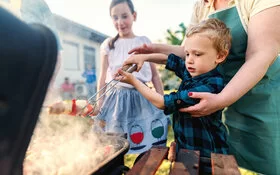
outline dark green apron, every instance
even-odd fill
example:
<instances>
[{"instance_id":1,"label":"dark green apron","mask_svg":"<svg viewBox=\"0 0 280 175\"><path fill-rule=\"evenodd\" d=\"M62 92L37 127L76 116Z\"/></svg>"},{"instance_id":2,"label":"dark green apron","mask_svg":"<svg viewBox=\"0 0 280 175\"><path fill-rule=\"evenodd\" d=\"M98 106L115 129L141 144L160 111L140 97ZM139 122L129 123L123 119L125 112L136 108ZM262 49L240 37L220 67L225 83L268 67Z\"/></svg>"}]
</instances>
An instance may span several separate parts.
<instances>
[{"instance_id":1,"label":"dark green apron","mask_svg":"<svg viewBox=\"0 0 280 175\"><path fill-rule=\"evenodd\" d=\"M280 59L279 58L271 65L264 78L251 90L235 103L225 110L225 122L228 128L229 132L228 142L230 147L230 154L234 154L234 155L238 162L239 166L261 173L277 175L280 174ZM232 48L225 64L221 65L221 69L225 76L226 82L228 82L235 74L245 61L245 56L247 45L247 40L248 36L243 27L236 7L234 7L210 14L209 18L216 18L222 20L231 29L232 37ZM246 83L241 80L240 83Z\"/></svg>"}]
</instances>

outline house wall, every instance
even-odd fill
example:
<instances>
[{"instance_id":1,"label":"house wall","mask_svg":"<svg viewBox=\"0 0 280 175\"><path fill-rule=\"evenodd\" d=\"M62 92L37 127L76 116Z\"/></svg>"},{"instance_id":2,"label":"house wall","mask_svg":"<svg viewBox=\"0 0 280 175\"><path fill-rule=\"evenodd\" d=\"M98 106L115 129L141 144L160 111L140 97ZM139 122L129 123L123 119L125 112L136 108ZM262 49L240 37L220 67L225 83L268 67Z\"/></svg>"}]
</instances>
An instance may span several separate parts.
<instances>
[{"instance_id":1,"label":"house wall","mask_svg":"<svg viewBox=\"0 0 280 175\"><path fill-rule=\"evenodd\" d=\"M64 46L66 41L67 42L76 43L78 46L78 59L79 69L77 70L70 70L65 68L65 63L67 60L67 58L65 58L65 53L62 48L61 55L61 65L54 83L54 86L59 87L63 82L65 77L69 77L71 82L76 82L83 83L86 81L85 80L82 76L83 71L85 70L84 61L84 46L93 47L95 50L95 63L96 67L97 79L98 79L100 72L100 46L101 44L88 39L89 40L80 37L74 34L65 32L59 31L59 34L62 45L62 47Z\"/></svg>"}]
</instances>

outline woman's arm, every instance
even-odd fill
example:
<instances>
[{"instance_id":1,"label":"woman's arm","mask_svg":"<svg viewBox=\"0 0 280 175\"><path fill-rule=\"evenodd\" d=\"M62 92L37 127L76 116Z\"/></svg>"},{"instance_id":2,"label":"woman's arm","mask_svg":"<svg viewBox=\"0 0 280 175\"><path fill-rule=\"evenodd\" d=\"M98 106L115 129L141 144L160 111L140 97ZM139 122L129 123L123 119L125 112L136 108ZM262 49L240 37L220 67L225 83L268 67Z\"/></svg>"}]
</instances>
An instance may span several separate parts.
<instances>
[{"instance_id":1,"label":"woman's arm","mask_svg":"<svg viewBox=\"0 0 280 175\"><path fill-rule=\"evenodd\" d=\"M280 50L280 19L279 15L280 9L280 5L263 11L259 13L252 17L249 23L248 30L248 42L246 54L246 59L243 65L229 83L227 87L223 90L221 94L227 99L229 99L227 103L229 105L235 102L252 88L263 78L269 67L274 61L277 57ZM240 84L241 80L247 83L241 83ZM279 21L276 24L275 21Z\"/></svg>"},{"instance_id":2,"label":"woman's arm","mask_svg":"<svg viewBox=\"0 0 280 175\"><path fill-rule=\"evenodd\" d=\"M246 93L252 88L263 78L269 67L274 61L278 55L280 48L280 23L275 21L280 21L280 17L279 13L280 9L280 6L276 6L262 11L252 17L249 22L248 29L248 45L246 53L246 58L245 62L236 74L222 91L219 95L212 94L206 93L192 93L191 97L196 98L201 98L200 103L194 106L180 110L183 112L189 112L194 116L198 116L207 115L232 104L242 97Z\"/></svg>"},{"instance_id":3,"label":"woman's arm","mask_svg":"<svg viewBox=\"0 0 280 175\"><path fill-rule=\"evenodd\" d=\"M151 62L161 64L166 64L168 57L167 55L159 53L152 53L150 54L134 54L130 55L128 59L123 63L123 66L134 64L138 65L137 66L137 73L141 69L145 61L147 62Z\"/></svg>"},{"instance_id":4,"label":"woman's arm","mask_svg":"<svg viewBox=\"0 0 280 175\"><path fill-rule=\"evenodd\" d=\"M140 54L157 53L161 53L167 55L173 53L178 56L182 58L185 56L184 51L184 50L183 46L176 45L158 44L142 44L144 45L135 48L129 51L129 54L135 53L136 54Z\"/></svg>"},{"instance_id":5,"label":"woman's arm","mask_svg":"<svg viewBox=\"0 0 280 175\"><path fill-rule=\"evenodd\" d=\"M158 93L162 95L164 94L164 92L163 85L158 72L155 65L156 64L150 63L152 72L152 82L157 93Z\"/></svg>"}]
</instances>

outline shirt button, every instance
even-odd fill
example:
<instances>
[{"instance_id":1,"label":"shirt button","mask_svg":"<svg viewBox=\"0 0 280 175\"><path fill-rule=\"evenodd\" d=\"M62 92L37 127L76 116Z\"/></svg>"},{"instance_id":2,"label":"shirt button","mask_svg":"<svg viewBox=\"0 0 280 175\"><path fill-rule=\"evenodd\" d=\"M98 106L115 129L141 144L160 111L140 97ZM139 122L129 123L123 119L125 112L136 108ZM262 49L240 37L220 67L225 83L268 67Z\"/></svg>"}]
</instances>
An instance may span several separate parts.
<instances>
[{"instance_id":1,"label":"shirt button","mask_svg":"<svg viewBox=\"0 0 280 175\"><path fill-rule=\"evenodd\" d=\"M184 85L187 85L187 82L185 82Z\"/></svg>"},{"instance_id":2,"label":"shirt button","mask_svg":"<svg viewBox=\"0 0 280 175\"><path fill-rule=\"evenodd\" d=\"M176 103L179 104L181 103L181 100L177 100Z\"/></svg>"}]
</instances>

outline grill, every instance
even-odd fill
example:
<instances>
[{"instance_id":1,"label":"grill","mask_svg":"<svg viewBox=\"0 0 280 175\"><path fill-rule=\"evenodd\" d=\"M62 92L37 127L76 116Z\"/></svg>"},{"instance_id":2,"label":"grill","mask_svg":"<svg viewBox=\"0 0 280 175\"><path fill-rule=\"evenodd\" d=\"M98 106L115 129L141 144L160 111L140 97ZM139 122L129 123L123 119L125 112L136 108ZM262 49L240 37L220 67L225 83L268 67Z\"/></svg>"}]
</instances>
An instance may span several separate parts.
<instances>
[{"instance_id":1,"label":"grill","mask_svg":"<svg viewBox=\"0 0 280 175\"><path fill-rule=\"evenodd\" d=\"M7 11L0 7L0 19L5 19L0 21L1 30L0 35L1 40L0 49L0 56L1 60L0 69L0 79L1 83L0 90L0 165L0 175L19 175L23 173L23 166L24 158L40 113L43 102L57 62L57 47L55 35L47 27L40 25L29 25L18 19ZM118 135L113 135L107 134L103 139L108 139L113 138L115 141L114 145L117 151L98 164L95 169L91 170L88 174L119 174L127 167L124 167L124 154L129 150L129 144L126 139Z\"/></svg>"},{"instance_id":2,"label":"grill","mask_svg":"<svg viewBox=\"0 0 280 175\"><path fill-rule=\"evenodd\" d=\"M38 173L44 175L49 173L56 174L75 174L79 173L84 174L99 175L121 175L123 171L128 171L128 168L124 164L124 155L129 151L129 143L126 139L126 135L118 133L93 132L90 124L88 118L76 117L65 115L60 116L44 115L45 113L41 112L40 120L37 124L27 151L24 163L24 175L34 174Z\"/></svg>"},{"instance_id":3,"label":"grill","mask_svg":"<svg viewBox=\"0 0 280 175\"><path fill-rule=\"evenodd\" d=\"M115 150L118 150L115 153L108 157L103 161L99 163L99 165L89 174L96 175L105 175L103 174L110 175L116 175L121 174L129 169L128 167L124 166L124 155L128 152L129 148L129 142L125 139L126 135L123 135L115 133L106 133L106 136L101 138L111 139L113 140L114 139L116 143L114 144Z\"/></svg>"}]
</instances>

